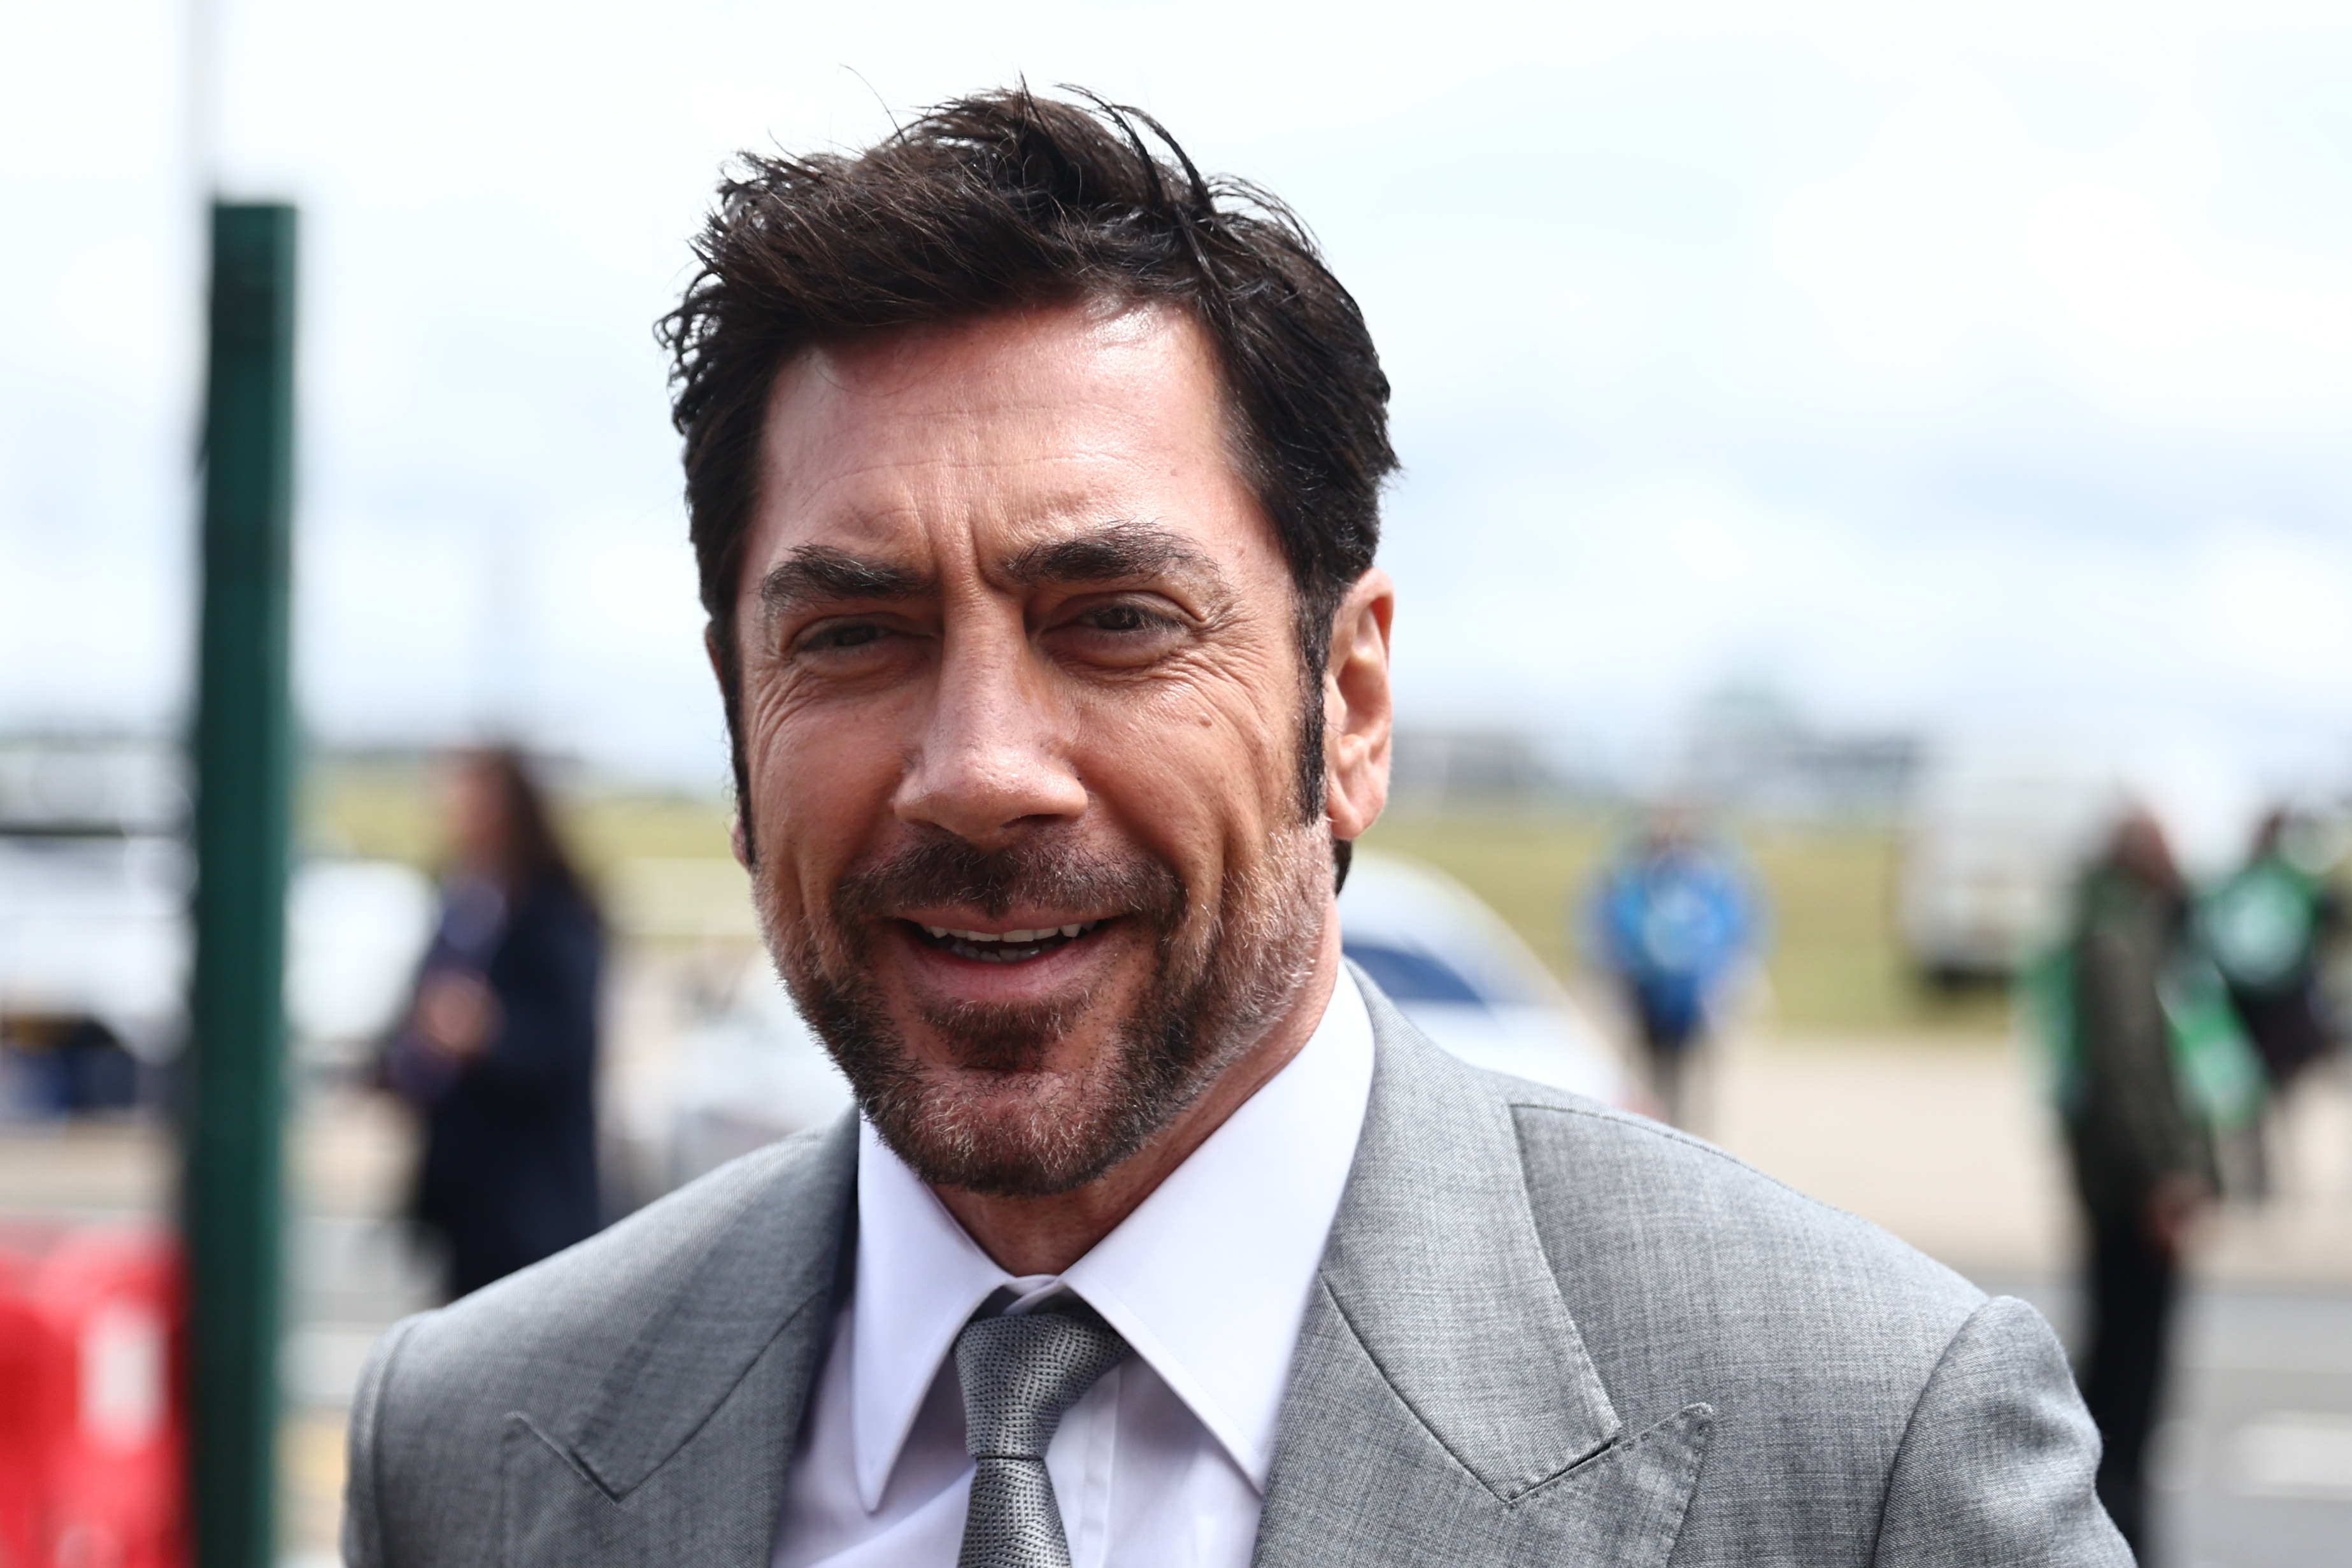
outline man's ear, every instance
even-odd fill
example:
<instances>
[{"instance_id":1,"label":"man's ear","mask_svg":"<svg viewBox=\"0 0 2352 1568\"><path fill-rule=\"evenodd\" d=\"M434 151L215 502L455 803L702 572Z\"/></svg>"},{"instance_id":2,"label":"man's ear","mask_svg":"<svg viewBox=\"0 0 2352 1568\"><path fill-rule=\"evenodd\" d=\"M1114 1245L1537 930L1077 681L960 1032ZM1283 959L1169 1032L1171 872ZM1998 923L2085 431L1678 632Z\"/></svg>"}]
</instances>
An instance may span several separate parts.
<instances>
[{"instance_id":1,"label":"man's ear","mask_svg":"<svg viewBox=\"0 0 2352 1568\"><path fill-rule=\"evenodd\" d=\"M744 816L745 805L739 791L730 825L730 848L735 860L748 871L752 869L751 846ZM704 636L706 654L723 697L727 688L727 677L719 644L718 627L707 622ZM740 743L730 736L730 745Z\"/></svg>"},{"instance_id":2,"label":"man's ear","mask_svg":"<svg viewBox=\"0 0 2352 1568\"><path fill-rule=\"evenodd\" d=\"M1386 805L1393 712L1389 665L1391 626L1394 605L1394 586L1385 572L1375 566L1354 583L1334 619L1325 681L1327 781L1326 809L1335 838L1351 842L1372 826Z\"/></svg>"}]
</instances>

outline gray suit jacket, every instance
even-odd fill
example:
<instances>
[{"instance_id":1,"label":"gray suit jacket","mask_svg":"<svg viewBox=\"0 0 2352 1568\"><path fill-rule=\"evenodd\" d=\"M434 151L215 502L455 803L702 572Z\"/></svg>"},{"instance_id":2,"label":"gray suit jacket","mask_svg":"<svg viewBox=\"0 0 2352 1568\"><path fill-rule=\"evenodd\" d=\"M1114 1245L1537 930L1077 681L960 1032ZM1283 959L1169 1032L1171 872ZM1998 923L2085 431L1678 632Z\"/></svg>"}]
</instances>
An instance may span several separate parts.
<instances>
[{"instance_id":1,"label":"gray suit jacket","mask_svg":"<svg viewBox=\"0 0 2352 1568\"><path fill-rule=\"evenodd\" d=\"M2053 1336L2030 1307L1983 1293L1866 1223L1800 1196L1700 1142L1578 1098L1468 1068L1438 1052L1369 986L1378 1053L1368 1120L1297 1352L1255 1559L1266 1568L1388 1564L2127 1564L2131 1558L2092 1495L2097 1443ZM803 1404L827 1344L854 1198L854 1121L750 1155L548 1262L394 1330L373 1355L352 1415L346 1552L354 1567L693 1563L765 1568Z\"/></svg>"}]
</instances>

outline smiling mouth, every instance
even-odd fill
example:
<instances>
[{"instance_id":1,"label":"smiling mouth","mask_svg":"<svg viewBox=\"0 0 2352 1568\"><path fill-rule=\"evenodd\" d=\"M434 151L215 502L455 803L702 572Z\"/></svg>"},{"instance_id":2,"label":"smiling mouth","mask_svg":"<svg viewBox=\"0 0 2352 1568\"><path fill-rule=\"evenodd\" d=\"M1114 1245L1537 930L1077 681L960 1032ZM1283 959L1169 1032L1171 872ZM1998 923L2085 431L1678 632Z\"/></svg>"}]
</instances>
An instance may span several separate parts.
<instances>
[{"instance_id":1,"label":"smiling mouth","mask_svg":"<svg viewBox=\"0 0 2352 1568\"><path fill-rule=\"evenodd\" d=\"M1107 922L1103 919L1033 930L1023 929L995 933L941 927L910 921L905 922L925 946L975 962L1003 964L1029 962L1093 933Z\"/></svg>"}]
</instances>

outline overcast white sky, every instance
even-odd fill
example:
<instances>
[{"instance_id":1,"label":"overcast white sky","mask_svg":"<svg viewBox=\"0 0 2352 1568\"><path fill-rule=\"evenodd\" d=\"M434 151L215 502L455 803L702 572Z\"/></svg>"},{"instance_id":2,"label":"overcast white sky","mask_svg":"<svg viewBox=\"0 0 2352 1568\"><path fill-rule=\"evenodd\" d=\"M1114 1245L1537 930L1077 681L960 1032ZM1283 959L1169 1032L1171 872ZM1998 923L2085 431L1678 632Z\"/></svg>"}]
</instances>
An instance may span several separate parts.
<instances>
[{"instance_id":1,"label":"overcast white sky","mask_svg":"<svg viewBox=\"0 0 2352 1568\"><path fill-rule=\"evenodd\" d=\"M1391 494L1385 558L1403 588L1396 651L1408 718L1515 722L1622 762L1656 747L1699 694L1730 682L1772 684L1831 724L2166 731L2268 773L2352 774L2352 8L2251 4L1322 5L841 5L221 0L219 170L230 193L298 199L305 227L300 680L310 721L338 739L446 736L501 717L614 766L701 784L721 775L651 322L672 300L717 163L738 146L862 143L900 111L983 83L1078 81L1159 113L1206 166L1258 178L1301 209L1364 304L1396 386L1396 437L1409 471ZM0 29L0 723L168 721L183 692L189 619L187 458L199 281L187 151L183 6L88 0L8 11Z\"/></svg>"}]
</instances>

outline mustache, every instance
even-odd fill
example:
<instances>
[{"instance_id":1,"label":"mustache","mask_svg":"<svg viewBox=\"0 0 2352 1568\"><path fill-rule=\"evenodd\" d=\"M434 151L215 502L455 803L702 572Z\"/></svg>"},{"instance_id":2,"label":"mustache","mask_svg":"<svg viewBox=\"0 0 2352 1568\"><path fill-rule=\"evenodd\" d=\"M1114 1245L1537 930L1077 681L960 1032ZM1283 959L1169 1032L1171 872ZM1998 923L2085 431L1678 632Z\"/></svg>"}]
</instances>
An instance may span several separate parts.
<instances>
[{"instance_id":1,"label":"mustache","mask_svg":"<svg viewBox=\"0 0 2352 1568\"><path fill-rule=\"evenodd\" d=\"M1181 923L1188 903L1184 884L1172 867L1140 852L1110 853L1083 846L1071 837L1047 832L992 851L947 834L922 840L847 872L837 885L832 900L834 921L844 930L855 930L913 906L945 904L976 906L992 919L1020 907L1139 915L1166 934Z\"/></svg>"}]
</instances>

